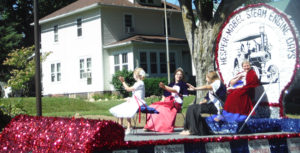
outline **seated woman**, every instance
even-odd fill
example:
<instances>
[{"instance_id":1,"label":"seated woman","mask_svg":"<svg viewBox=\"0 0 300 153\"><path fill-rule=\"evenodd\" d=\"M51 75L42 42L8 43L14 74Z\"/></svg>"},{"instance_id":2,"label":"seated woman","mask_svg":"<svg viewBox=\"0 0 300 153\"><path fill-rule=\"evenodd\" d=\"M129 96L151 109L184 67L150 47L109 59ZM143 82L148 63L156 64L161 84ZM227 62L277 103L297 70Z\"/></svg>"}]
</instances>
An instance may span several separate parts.
<instances>
[{"instance_id":1,"label":"seated woman","mask_svg":"<svg viewBox=\"0 0 300 153\"><path fill-rule=\"evenodd\" d=\"M255 71L251 69L250 62L248 61L243 61L242 64L243 71L239 73L229 82L230 90L228 90L228 94L224 107L223 116L225 121L241 121L245 120L253 108L253 104L251 99L254 95L255 90L254 92L255 87L259 86L260 82L257 76Z\"/></svg>"},{"instance_id":2,"label":"seated woman","mask_svg":"<svg viewBox=\"0 0 300 153\"><path fill-rule=\"evenodd\" d=\"M206 135L210 134L209 129L205 120L206 119L201 116L201 113L218 114L214 119L218 121L221 119L222 107L222 103L225 101L226 97L226 87L220 80L216 72L215 71L211 71L207 73L206 77L207 85L202 86L198 87L195 87L189 84L187 85L189 86L188 90L194 91L195 90L207 90L209 91L206 96L205 99L198 104L194 104L189 106L187 110L186 116L184 124L184 130L179 134L184 135Z\"/></svg>"},{"instance_id":3,"label":"seated woman","mask_svg":"<svg viewBox=\"0 0 300 153\"><path fill-rule=\"evenodd\" d=\"M148 130L168 133L173 132L177 112L181 110L181 108L183 101L183 96L187 95L188 94L187 87L186 83L182 80L184 80L184 73L182 69L178 68L175 72L175 80L167 86L160 82L159 87L165 90L164 93L163 100L152 104L149 106L154 108L160 113L158 114L151 114L147 116L147 122L144 128L144 130L148 131Z\"/></svg>"}]
</instances>

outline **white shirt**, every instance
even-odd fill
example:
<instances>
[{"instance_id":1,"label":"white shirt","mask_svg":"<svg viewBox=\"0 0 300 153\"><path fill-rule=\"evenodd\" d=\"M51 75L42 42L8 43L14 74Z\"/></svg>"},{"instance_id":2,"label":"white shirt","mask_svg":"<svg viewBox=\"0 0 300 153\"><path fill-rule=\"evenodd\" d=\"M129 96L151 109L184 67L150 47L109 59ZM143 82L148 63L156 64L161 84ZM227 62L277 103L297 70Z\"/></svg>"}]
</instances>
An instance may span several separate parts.
<instances>
[{"instance_id":1,"label":"white shirt","mask_svg":"<svg viewBox=\"0 0 300 153\"><path fill-rule=\"evenodd\" d=\"M135 96L139 99L144 100L145 96L145 89L144 82L141 80L137 80L139 81L135 82L133 86L134 90L132 92L132 96Z\"/></svg>"},{"instance_id":2,"label":"white shirt","mask_svg":"<svg viewBox=\"0 0 300 153\"><path fill-rule=\"evenodd\" d=\"M209 97L210 101L215 103L216 102L219 100L212 94L217 92L216 91L219 89L220 85L220 80L216 80L211 84L210 85L212 86L212 90L209 91Z\"/></svg>"},{"instance_id":3,"label":"white shirt","mask_svg":"<svg viewBox=\"0 0 300 153\"><path fill-rule=\"evenodd\" d=\"M220 84L221 84L220 80L215 80L214 82L210 84L212 86L212 90L210 90L208 95L210 100L208 103L213 102L218 111L218 114L221 114L222 106L222 105L218 98L217 98L212 94L217 92L216 91L220 88Z\"/></svg>"},{"instance_id":4,"label":"white shirt","mask_svg":"<svg viewBox=\"0 0 300 153\"><path fill-rule=\"evenodd\" d=\"M178 92L176 93L171 92L173 93L170 94L174 97L175 101L176 102L180 104L184 103L183 102L183 101L179 95L177 93L178 93L180 92L180 87L178 85L174 85L172 88L176 90Z\"/></svg>"}]
</instances>

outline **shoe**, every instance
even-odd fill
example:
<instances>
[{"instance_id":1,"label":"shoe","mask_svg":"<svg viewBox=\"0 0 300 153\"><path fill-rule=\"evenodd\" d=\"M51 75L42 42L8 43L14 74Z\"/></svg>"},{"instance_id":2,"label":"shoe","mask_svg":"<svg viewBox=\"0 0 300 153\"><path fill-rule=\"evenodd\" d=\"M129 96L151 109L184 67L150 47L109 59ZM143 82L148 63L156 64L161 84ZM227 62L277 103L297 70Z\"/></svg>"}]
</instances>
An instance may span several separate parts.
<instances>
[{"instance_id":1,"label":"shoe","mask_svg":"<svg viewBox=\"0 0 300 153\"><path fill-rule=\"evenodd\" d=\"M178 134L183 135L190 135L190 134L189 130L185 130L180 133Z\"/></svg>"},{"instance_id":2,"label":"shoe","mask_svg":"<svg viewBox=\"0 0 300 153\"><path fill-rule=\"evenodd\" d=\"M129 135L130 134L132 130L130 129L126 129L125 134L125 135Z\"/></svg>"}]
</instances>

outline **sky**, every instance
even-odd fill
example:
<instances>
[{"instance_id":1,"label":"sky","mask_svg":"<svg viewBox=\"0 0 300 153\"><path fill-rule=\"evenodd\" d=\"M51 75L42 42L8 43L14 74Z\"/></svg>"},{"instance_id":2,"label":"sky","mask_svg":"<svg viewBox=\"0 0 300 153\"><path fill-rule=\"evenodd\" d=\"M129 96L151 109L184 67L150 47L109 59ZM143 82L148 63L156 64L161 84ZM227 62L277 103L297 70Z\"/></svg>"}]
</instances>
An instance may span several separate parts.
<instances>
[{"instance_id":1,"label":"sky","mask_svg":"<svg viewBox=\"0 0 300 153\"><path fill-rule=\"evenodd\" d=\"M179 5L179 4L178 0L167 0L167 2L172 3L178 5Z\"/></svg>"},{"instance_id":2,"label":"sky","mask_svg":"<svg viewBox=\"0 0 300 153\"><path fill-rule=\"evenodd\" d=\"M178 0L167 0L167 2L172 3L178 5L179 5L179 4ZM281 1L279 0L272 0L275 1Z\"/></svg>"}]
</instances>

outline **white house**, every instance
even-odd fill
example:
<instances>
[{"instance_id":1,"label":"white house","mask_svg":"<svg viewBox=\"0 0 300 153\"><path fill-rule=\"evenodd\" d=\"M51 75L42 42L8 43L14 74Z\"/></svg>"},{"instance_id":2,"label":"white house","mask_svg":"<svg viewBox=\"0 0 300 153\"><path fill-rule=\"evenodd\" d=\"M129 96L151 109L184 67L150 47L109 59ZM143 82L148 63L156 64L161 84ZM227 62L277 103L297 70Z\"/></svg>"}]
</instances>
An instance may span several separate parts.
<instances>
[{"instance_id":1,"label":"white house","mask_svg":"<svg viewBox=\"0 0 300 153\"><path fill-rule=\"evenodd\" d=\"M124 69L133 70L137 67L143 67L149 75L149 77L167 76L166 57L166 49L164 23L164 8L163 1L159 0L79 0L42 18L39 22L41 26L41 52L52 52L42 64L42 93L44 96L59 95L76 95L80 94L87 95L90 93L98 93L115 90L110 83L113 75L116 71ZM189 50L185 36L180 9L179 7L168 3L168 22L170 62L171 73L178 67L182 67L187 74L192 74L191 61Z\"/></svg>"}]
</instances>

